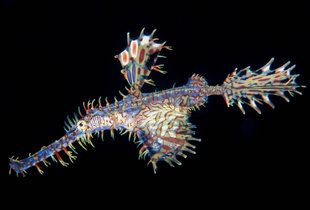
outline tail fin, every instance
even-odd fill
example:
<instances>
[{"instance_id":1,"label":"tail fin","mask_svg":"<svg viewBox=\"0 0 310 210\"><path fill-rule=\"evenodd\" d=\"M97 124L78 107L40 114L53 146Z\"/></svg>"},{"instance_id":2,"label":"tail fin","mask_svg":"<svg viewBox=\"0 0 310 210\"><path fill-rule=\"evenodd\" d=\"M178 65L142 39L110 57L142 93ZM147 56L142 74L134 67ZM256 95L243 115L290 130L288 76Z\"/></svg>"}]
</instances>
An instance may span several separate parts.
<instances>
[{"instance_id":1,"label":"tail fin","mask_svg":"<svg viewBox=\"0 0 310 210\"><path fill-rule=\"evenodd\" d=\"M261 112L259 108L257 107L256 102L260 103L264 102L273 108L275 107L269 98L269 95L274 95L279 96L283 98L289 103L289 99L285 96L285 92L288 92L292 97L294 93L303 94L295 89L299 87L305 88L307 86L302 86L298 85L295 81L299 74L295 74L291 75L290 72L294 69L295 65L292 66L286 69L290 62L288 62L274 70L271 70L270 67L274 60L273 57L269 62L259 69L254 71L250 71L250 67L240 70L235 69L235 71L229 75L227 77L221 87L223 96L226 102L228 107L237 104L241 110L244 115L245 113L242 104L247 104L260 114Z\"/></svg>"}]
</instances>

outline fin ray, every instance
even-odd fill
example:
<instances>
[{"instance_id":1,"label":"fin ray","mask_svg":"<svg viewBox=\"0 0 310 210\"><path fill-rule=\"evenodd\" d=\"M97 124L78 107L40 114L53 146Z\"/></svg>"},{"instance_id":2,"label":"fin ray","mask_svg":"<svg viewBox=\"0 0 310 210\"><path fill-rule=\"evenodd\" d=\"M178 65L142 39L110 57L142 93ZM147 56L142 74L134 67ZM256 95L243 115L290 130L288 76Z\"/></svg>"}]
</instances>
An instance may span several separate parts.
<instances>
[{"instance_id":1,"label":"fin ray","mask_svg":"<svg viewBox=\"0 0 310 210\"><path fill-rule=\"evenodd\" d=\"M227 76L222 86L218 87L221 89L220 94L222 94L226 102L228 107L236 103L244 115L245 112L242 106L243 102L247 104L260 114L262 113L255 102L261 103L263 102L274 108L274 104L270 101L269 96L272 95L280 96L288 102L290 100L285 96L285 92L289 92L292 96L292 93L300 93L296 88L302 87L306 87L298 85L295 81L299 74L290 75L291 70L296 66L294 65L286 69L290 62L288 62L272 71L270 67L274 60L273 57L269 62L259 69L255 71L251 71L249 67L239 70L235 69L233 73Z\"/></svg>"},{"instance_id":2,"label":"fin ray","mask_svg":"<svg viewBox=\"0 0 310 210\"><path fill-rule=\"evenodd\" d=\"M147 79L149 76L152 70L154 70L164 74L167 72L162 70L161 69L163 65L155 65L160 52L163 48L166 49L171 50L171 47L165 46L165 42L163 43L156 43L157 38L153 38L156 29L149 35L144 35L144 28L143 28L138 39L135 40L131 39L129 33L127 33L127 37L128 47L118 55L114 56L120 60L122 68L121 72L131 87L135 89L140 90L145 82L149 84L155 85L151 79Z\"/></svg>"},{"instance_id":3,"label":"fin ray","mask_svg":"<svg viewBox=\"0 0 310 210\"><path fill-rule=\"evenodd\" d=\"M141 113L144 118L140 124L138 135L139 139L138 143L143 144L139 152L139 157L144 158L147 154L150 158L149 164L151 162L155 173L156 173L158 161L166 161L171 167L175 163L181 166L181 162L177 159L177 156L187 157L184 152L195 154L195 146L188 142L191 141L200 141L200 139L193 137L194 131L190 130L195 126L188 122L189 114L189 110L184 108L180 109L177 104L169 103L163 103L159 104L154 104L149 106Z\"/></svg>"}]
</instances>

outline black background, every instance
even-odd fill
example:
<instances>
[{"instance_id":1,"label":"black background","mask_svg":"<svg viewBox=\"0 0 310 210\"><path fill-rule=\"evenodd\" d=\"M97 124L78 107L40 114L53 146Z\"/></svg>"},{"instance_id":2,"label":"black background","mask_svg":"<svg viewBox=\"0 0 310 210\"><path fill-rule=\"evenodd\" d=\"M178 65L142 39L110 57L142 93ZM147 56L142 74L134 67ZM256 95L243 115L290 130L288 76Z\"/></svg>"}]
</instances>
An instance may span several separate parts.
<instances>
[{"instance_id":1,"label":"black background","mask_svg":"<svg viewBox=\"0 0 310 210\"><path fill-rule=\"evenodd\" d=\"M193 73L204 75L210 85L220 84L235 67L242 68L250 66L255 70L268 62L271 57L275 57L273 68L280 66L289 60L297 65L293 73L302 75L297 79L298 84L308 85L309 81L309 25L309 6L301 1L284 2L224 1L209 2L183 1L168 4L164 1L145 2L67 1L31 1L5 0L4 37L5 54L1 76L2 102L5 125L1 130L6 138L2 140L6 153L4 159L13 155L23 158L64 135L63 122L68 114L72 116L83 101L106 96L112 101L114 95L120 100L119 89L124 93L127 83L120 73L120 64L114 56L126 48L126 32L130 32L132 38L136 38L144 26L146 35L156 28L156 37L173 47L173 51L162 52L168 59L159 59L158 63L164 63L168 74L164 75L154 72L150 75L160 90L184 84ZM90 203L90 197L93 201L117 205L124 204L139 207L161 207L167 200L171 205L184 204L209 206L213 204L253 208L259 205L264 206L270 201L274 206L300 203L306 196L299 192L305 187L306 170L309 165L306 145L309 126L308 88L302 90L303 96L296 95L288 104L282 98L270 97L277 109L273 110L267 105L259 106L262 111L261 116L247 106L244 116L237 107L227 108L222 97L210 97L206 107L192 115L190 121L197 126L196 135L204 140L197 144L196 155L189 154L187 159L179 158L184 165L171 168L165 163L159 163L158 174L154 175L151 166L146 166L148 160L137 160L138 152L135 145L127 140L127 136L115 135L114 142L106 131L104 142L94 137L95 149L89 147L87 152L77 145L78 159L66 168L55 162L47 168L40 164L45 172L43 177L33 168L27 170L28 176L16 178L14 173L6 178L8 197L14 194L16 201L25 197L29 203L22 203L25 207L44 200L52 205L62 200L79 204ZM145 85L142 90L146 92L154 91L153 87ZM292 199L297 195L297 200Z\"/></svg>"}]
</instances>

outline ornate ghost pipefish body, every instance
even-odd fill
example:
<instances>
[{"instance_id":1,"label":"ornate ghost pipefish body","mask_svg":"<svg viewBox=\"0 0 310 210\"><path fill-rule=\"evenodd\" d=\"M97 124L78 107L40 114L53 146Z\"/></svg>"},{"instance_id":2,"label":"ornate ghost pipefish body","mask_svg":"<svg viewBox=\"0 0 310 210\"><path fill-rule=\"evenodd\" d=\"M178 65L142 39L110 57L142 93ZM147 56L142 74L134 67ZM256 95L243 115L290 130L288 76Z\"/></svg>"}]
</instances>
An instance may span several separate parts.
<instances>
[{"instance_id":1,"label":"ornate ghost pipefish body","mask_svg":"<svg viewBox=\"0 0 310 210\"><path fill-rule=\"evenodd\" d=\"M147 78L153 70L164 74L167 72L162 70L163 65L155 65L157 58L164 57L159 54L162 49L172 49L163 43L157 43L158 38L153 38L156 29L149 35L145 35L143 29L138 39L131 40L128 32L127 37L128 44L127 48L115 57L119 59L122 67L121 72L130 85L126 95L120 92L123 98L120 102L115 98L114 103L109 103L107 98L105 107L101 103L100 97L97 104L94 100L83 104L84 112L78 109L79 115L75 114L72 120L68 117L65 123L65 135L51 144L25 159L9 158L10 174L12 169L18 174L25 175L26 169L35 166L42 175L44 173L38 163L43 162L47 167L50 163L46 159L50 157L57 163L57 159L64 167L68 165L59 154L62 150L67 155L72 163L76 158L72 153L77 153L73 143L77 142L85 150L87 144L94 146L91 139L95 133L103 139L104 130L109 130L113 139L115 130L120 131L122 135L129 133L129 138L134 137L134 142L140 144L139 158L149 157L155 173L156 173L158 161L166 161L170 166L174 164L182 165L177 156L187 157L186 152L195 154L195 147L191 142L201 140L193 136L195 126L189 122L190 113L207 103L208 96L215 95L222 95L228 107L236 104L245 115L243 105L247 104L260 114L262 114L256 103L266 103L273 108L275 107L269 99L269 95L276 95L290 101L283 93L287 92L292 95L296 93L301 94L296 88L300 87L295 81L298 76L297 74L291 75L291 71L296 65L289 67L290 61L274 70L270 70L273 58L265 65L258 70L252 71L249 67L239 70L235 69L225 80L222 85L209 86L204 77L196 74L192 75L186 84L182 86L152 93L142 93L141 89L144 83L154 85L153 80Z\"/></svg>"}]
</instances>

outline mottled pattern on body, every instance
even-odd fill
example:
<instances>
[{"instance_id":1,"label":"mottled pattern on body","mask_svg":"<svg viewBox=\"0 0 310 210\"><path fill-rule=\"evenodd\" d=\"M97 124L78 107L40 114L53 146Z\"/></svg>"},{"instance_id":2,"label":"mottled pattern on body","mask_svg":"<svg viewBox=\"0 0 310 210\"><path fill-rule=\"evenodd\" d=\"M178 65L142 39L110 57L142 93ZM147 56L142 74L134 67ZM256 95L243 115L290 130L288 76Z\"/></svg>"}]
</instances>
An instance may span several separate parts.
<instances>
[{"instance_id":1,"label":"mottled pattern on body","mask_svg":"<svg viewBox=\"0 0 310 210\"><path fill-rule=\"evenodd\" d=\"M210 86L202 76L195 74L191 76L185 85L151 93L144 93L141 89L145 83L155 85L154 81L148 77L153 72L168 73L163 70L163 64L156 64L158 58L166 58L160 55L162 49L172 50L164 43L157 43L158 39L153 37L156 29L149 35L145 35L143 29L137 39L131 39L128 32L127 37L127 48L114 57L119 59L122 68L121 72L130 86L126 88L127 94L120 93L122 98L119 102L115 96L113 104L105 98L105 106L100 97L98 101L94 100L83 103L84 112L78 107L78 114L74 114L73 118L68 117L65 123L65 132L64 136L26 158L20 160L13 157L9 158L10 174L12 170L19 174L25 175L28 168L35 166L42 175L41 162L47 167L50 163L48 159L58 161L64 166L69 165L61 158L61 153L67 154L70 162L75 161L77 152L73 144L77 143L86 150L88 145L94 146L92 139L96 136L104 140L104 130L108 131L114 140L114 131L118 131L123 135L128 134L128 138L140 146L139 157L144 159L148 157L155 174L158 170L157 163L162 160L172 166L181 164L179 157L186 158L188 154L195 154L193 142L201 142L200 138L194 137L195 133L193 129L197 127L189 122L191 112L198 110L207 103L208 96L221 95L226 102L228 107L236 104L245 115L244 104L248 105L260 114L261 112L257 105L265 103L274 108L268 96L273 95L280 96L289 102L289 99L284 95L287 91L291 96L295 93L302 94L296 89L300 87L296 82L297 74L290 74L295 65L289 67L289 62L278 68L271 70L272 59L260 69L253 71L249 67L239 70L235 69L225 80L222 85Z\"/></svg>"}]
</instances>

